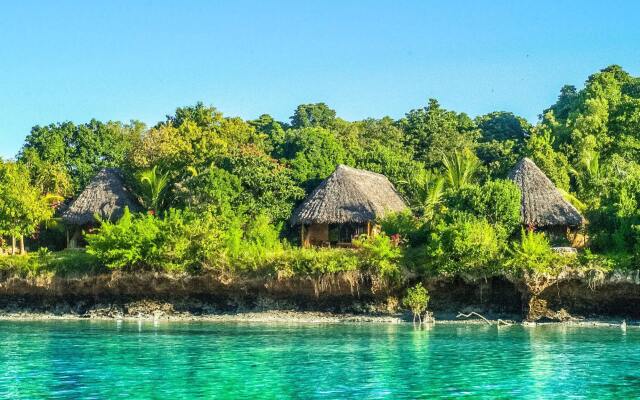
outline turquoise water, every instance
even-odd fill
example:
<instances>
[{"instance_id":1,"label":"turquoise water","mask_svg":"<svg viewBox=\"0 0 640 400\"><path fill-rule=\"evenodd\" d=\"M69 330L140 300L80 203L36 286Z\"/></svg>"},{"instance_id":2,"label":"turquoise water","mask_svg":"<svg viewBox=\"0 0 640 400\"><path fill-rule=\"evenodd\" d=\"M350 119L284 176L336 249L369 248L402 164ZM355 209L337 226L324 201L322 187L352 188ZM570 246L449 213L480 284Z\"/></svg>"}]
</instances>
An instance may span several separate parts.
<instances>
[{"instance_id":1,"label":"turquoise water","mask_svg":"<svg viewBox=\"0 0 640 400\"><path fill-rule=\"evenodd\" d=\"M551 326L529 328L518 326L501 328L481 326L437 325L430 329L415 329L410 325L281 325L202 323L159 323L71 321L19 322L0 321L0 398L230 398L295 398L308 399L341 398L432 398L437 396L468 398L622 398L640 397L640 329L630 327L625 333L618 328L574 328Z\"/></svg>"}]
</instances>

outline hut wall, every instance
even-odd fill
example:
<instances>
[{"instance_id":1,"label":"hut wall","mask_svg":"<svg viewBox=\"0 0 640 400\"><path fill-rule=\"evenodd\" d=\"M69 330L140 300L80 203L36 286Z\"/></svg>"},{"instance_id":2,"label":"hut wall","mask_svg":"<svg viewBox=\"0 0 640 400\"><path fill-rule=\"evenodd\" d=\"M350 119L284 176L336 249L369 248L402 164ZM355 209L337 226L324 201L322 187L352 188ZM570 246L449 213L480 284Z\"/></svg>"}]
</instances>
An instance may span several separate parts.
<instances>
[{"instance_id":1,"label":"hut wall","mask_svg":"<svg viewBox=\"0 0 640 400\"><path fill-rule=\"evenodd\" d=\"M304 242L304 246L315 245L321 245L325 244L329 242L329 224L312 224L305 227Z\"/></svg>"}]
</instances>

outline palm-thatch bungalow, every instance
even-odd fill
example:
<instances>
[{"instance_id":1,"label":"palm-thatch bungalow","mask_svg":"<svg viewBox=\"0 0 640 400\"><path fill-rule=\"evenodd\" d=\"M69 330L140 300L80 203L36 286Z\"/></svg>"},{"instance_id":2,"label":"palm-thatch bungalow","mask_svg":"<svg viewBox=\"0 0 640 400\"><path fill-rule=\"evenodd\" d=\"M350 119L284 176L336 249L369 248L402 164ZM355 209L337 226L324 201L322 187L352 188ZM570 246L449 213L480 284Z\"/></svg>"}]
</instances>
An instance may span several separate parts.
<instances>
[{"instance_id":1,"label":"palm-thatch bungalow","mask_svg":"<svg viewBox=\"0 0 640 400\"><path fill-rule=\"evenodd\" d=\"M315 189L294 212L291 221L292 226L300 226L301 234L301 242L303 246L315 245L322 246L350 246L353 238L363 234L371 235L374 231L374 221L389 212L396 212L405 210L407 206L389 180L383 175L368 171L356 169L343 165L339 165L334 172Z\"/></svg>"},{"instance_id":2,"label":"palm-thatch bungalow","mask_svg":"<svg viewBox=\"0 0 640 400\"><path fill-rule=\"evenodd\" d=\"M552 237L556 235L565 236L570 232L574 231L584 224L584 218L576 208L564 198L562 194L552 182L532 160L524 157L507 176L518 185L522 193L521 204L521 222L528 229L539 229L550 233Z\"/></svg>"},{"instance_id":3,"label":"palm-thatch bungalow","mask_svg":"<svg viewBox=\"0 0 640 400\"><path fill-rule=\"evenodd\" d=\"M126 187L120 171L113 169L102 169L62 214L62 218L68 226L73 227L71 236L67 232L67 246L71 248L77 247L81 236L81 229L90 228L96 223L96 215L103 219L114 221L118 219L123 215L126 206L133 212L141 209L140 205Z\"/></svg>"}]
</instances>

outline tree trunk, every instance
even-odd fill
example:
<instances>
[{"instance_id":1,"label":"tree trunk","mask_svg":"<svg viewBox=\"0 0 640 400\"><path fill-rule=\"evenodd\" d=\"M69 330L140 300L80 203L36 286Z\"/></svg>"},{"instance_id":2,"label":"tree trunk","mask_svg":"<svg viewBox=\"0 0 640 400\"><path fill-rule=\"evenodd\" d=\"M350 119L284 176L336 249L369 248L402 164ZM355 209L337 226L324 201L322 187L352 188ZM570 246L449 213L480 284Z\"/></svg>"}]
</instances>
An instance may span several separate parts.
<instances>
[{"instance_id":1,"label":"tree trunk","mask_svg":"<svg viewBox=\"0 0 640 400\"><path fill-rule=\"evenodd\" d=\"M15 235L12 235L11 238L11 255L15 255L16 253L16 244Z\"/></svg>"},{"instance_id":2,"label":"tree trunk","mask_svg":"<svg viewBox=\"0 0 640 400\"><path fill-rule=\"evenodd\" d=\"M22 235L20 235L20 254L22 255L26 254L24 242L24 236Z\"/></svg>"}]
</instances>

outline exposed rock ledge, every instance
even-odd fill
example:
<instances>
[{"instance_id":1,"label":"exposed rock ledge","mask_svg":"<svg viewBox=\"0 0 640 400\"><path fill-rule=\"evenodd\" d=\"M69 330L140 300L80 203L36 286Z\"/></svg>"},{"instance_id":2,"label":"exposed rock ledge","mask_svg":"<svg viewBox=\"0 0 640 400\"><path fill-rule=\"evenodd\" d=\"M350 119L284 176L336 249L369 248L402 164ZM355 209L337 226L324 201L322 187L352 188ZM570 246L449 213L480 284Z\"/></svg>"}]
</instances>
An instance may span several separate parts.
<instances>
[{"instance_id":1,"label":"exposed rock ledge","mask_svg":"<svg viewBox=\"0 0 640 400\"><path fill-rule=\"evenodd\" d=\"M382 289L367 277L338 274L319 278L299 277L280 279L276 277L231 279L211 274L195 276L149 272L143 273L118 273L77 277L40 276L33 278L0 275L0 318L22 318L39 317L183 319L282 321L316 321L393 322L401 319L399 304L407 286L415 284L415 278L399 286ZM503 276L485 277L440 277L423 280L431 295L430 309L434 311L437 320L454 320L457 313L475 311L491 319L506 319L520 321L571 321L576 322L603 319L614 321L640 319L640 271L607 274L597 271L568 270L556 276L516 277Z\"/></svg>"}]
</instances>

